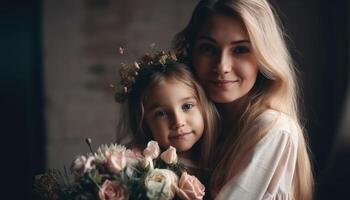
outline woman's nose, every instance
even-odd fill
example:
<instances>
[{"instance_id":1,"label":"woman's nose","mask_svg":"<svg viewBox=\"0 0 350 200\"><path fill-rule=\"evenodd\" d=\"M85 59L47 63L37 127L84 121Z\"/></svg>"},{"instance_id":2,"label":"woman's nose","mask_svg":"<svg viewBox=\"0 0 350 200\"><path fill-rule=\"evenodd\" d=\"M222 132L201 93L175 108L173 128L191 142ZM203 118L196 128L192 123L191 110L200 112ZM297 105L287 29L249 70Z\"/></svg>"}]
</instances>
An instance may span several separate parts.
<instances>
[{"instance_id":1,"label":"woman's nose","mask_svg":"<svg viewBox=\"0 0 350 200\"><path fill-rule=\"evenodd\" d=\"M216 64L213 69L215 70L213 71L219 74L226 74L230 72L232 70L233 64L232 56L227 53L224 52L219 55L218 60Z\"/></svg>"}]
</instances>

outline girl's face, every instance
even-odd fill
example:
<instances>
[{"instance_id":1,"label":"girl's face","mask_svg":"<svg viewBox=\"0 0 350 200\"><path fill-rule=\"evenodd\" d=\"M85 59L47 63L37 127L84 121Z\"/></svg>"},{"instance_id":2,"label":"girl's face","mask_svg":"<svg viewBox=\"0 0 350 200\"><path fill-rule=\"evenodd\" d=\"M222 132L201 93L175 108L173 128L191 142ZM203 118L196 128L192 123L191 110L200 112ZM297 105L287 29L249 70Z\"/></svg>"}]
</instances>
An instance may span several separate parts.
<instances>
[{"instance_id":1,"label":"girl's face","mask_svg":"<svg viewBox=\"0 0 350 200\"><path fill-rule=\"evenodd\" d=\"M217 103L228 103L233 102L247 94L255 84L258 72L257 61L254 55L248 35L244 25L239 19L228 16L216 14L211 17L201 29L198 34L194 45L192 61L197 75L210 98Z\"/></svg>"},{"instance_id":2,"label":"girl's face","mask_svg":"<svg viewBox=\"0 0 350 200\"><path fill-rule=\"evenodd\" d=\"M162 147L166 148L170 145L174 147L180 152L184 152L191 149L192 146L199 140L203 133L204 129L204 120L199 107L200 106L195 97L193 89L178 81L174 80L166 80L151 89L148 93L145 103L145 120L147 125L151 132L153 139L157 141Z\"/></svg>"}]
</instances>

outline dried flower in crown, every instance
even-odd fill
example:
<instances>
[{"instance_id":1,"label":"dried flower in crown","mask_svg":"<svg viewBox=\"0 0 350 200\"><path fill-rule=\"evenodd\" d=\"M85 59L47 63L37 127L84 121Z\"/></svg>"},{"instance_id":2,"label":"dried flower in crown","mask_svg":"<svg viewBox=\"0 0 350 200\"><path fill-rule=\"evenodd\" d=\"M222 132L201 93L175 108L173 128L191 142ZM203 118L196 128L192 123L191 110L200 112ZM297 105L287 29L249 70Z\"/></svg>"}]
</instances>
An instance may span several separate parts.
<instances>
[{"instance_id":1,"label":"dried flower in crown","mask_svg":"<svg viewBox=\"0 0 350 200\"><path fill-rule=\"evenodd\" d=\"M124 64L126 63L121 63L121 67L119 72L120 76L120 83L116 85L111 85L115 90L115 100L120 103L122 103L127 99L128 95L132 90L132 88L134 84L137 80L137 78L139 74L139 70L148 67L155 65L161 65L165 67L168 62L173 62L177 61L177 57L173 51L159 51L152 54L146 54L142 56L142 57L135 61L130 65ZM124 49L121 51L124 52ZM154 44L151 45L154 46Z\"/></svg>"}]
</instances>

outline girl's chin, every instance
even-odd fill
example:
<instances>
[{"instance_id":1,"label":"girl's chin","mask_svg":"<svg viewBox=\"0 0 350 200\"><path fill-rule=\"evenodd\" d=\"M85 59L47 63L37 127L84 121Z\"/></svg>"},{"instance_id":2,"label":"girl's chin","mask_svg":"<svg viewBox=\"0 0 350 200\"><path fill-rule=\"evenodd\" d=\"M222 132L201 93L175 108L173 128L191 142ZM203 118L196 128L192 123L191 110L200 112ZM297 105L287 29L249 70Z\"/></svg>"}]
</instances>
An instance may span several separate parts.
<instances>
[{"instance_id":1,"label":"girl's chin","mask_svg":"<svg viewBox=\"0 0 350 200\"><path fill-rule=\"evenodd\" d=\"M176 148L176 151L181 154L182 153L184 153L190 150L193 145L173 145L174 148Z\"/></svg>"}]
</instances>

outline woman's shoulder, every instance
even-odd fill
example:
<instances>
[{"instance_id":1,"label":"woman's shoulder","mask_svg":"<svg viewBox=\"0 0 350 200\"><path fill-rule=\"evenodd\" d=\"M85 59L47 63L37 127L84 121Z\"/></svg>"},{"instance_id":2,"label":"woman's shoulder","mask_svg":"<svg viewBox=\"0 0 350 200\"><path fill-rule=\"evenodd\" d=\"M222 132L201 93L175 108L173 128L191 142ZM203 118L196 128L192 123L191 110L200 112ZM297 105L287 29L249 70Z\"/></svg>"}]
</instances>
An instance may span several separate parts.
<instances>
[{"instance_id":1,"label":"woman's shoulder","mask_svg":"<svg viewBox=\"0 0 350 200\"><path fill-rule=\"evenodd\" d=\"M300 129L296 121L290 116L282 112L270 109L268 109L262 113L256 118L254 126L259 129L266 129L267 131L266 137L287 137L291 139L296 143L297 143L298 137Z\"/></svg>"},{"instance_id":2,"label":"woman's shoulder","mask_svg":"<svg viewBox=\"0 0 350 200\"><path fill-rule=\"evenodd\" d=\"M295 120L290 116L282 112L270 109L268 109L260 114L256 119L254 122L255 123L258 125L262 126L266 126L270 125L271 126L270 129L276 129L274 128L281 129L282 129L286 131L290 131L294 129L297 125Z\"/></svg>"}]
</instances>

